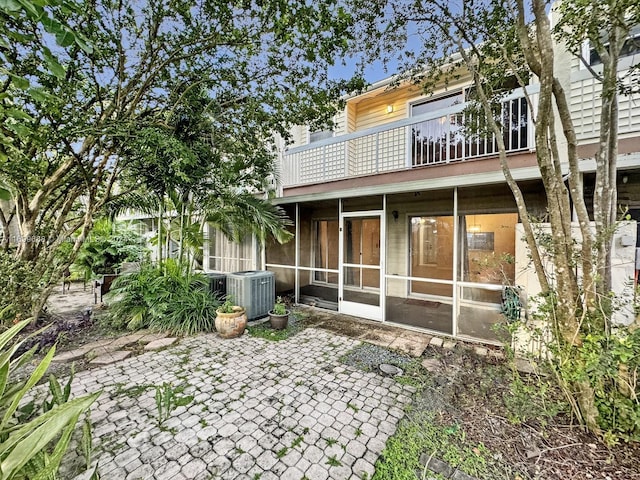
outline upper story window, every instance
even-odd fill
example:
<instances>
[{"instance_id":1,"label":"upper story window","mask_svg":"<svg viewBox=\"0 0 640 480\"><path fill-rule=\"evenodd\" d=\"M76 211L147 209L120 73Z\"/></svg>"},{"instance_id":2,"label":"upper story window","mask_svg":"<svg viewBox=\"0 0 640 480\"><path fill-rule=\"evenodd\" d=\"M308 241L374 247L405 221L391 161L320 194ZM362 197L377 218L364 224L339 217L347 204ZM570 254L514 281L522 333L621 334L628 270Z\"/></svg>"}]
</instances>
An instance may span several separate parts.
<instances>
[{"instance_id":1,"label":"upper story window","mask_svg":"<svg viewBox=\"0 0 640 480\"><path fill-rule=\"evenodd\" d=\"M416 123L411 125L410 150L412 166L439 164L498 153L498 143L492 132L488 128L481 114L471 114L462 111L449 113ZM502 126L502 138L507 151L511 152L526 149L528 142L528 127L529 119L526 98L503 100L496 108L496 121ZM411 105L411 116L422 115L443 110L460 104L473 97L474 88L469 88L463 91ZM510 84L504 86L507 91L517 87L516 83Z\"/></svg>"},{"instance_id":2,"label":"upper story window","mask_svg":"<svg viewBox=\"0 0 640 480\"><path fill-rule=\"evenodd\" d=\"M333 137L333 131L331 130L321 130L317 131L310 131L309 134L309 143L319 142L319 141L331 138Z\"/></svg>"},{"instance_id":3,"label":"upper story window","mask_svg":"<svg viewBox=\"0 0 640 480\"><path fill-rule=\"evenodd\" d=\"M453 144L452 140L457 136L462 128L462 114L451 114L425 121L412 125L411 134L412 165L434 164L448 161L459 156L458 146ZM416 116L426 114L458 105L464 102L464 97L462 91L411 105L411 116Z\"/></svg>"},{"instance_id":4,"label":"upper story window","mask_svg":"<svg viewBox=\"0 0 640 480\"><path fill-rule=\"evenodd\" d=\"M619 55L620 58L629 57L640 53L640 25L639 25L632 28L628 37L625 42L624 42ZM595 48L593 48L587 43L588 55L585 57L589 60L589 65L593 66L600 65L602 61ZM609 44L605 42L605 46L608 50Z\"/></svg>"},{"instance_id":5,"label":"upper story window","mask_svg":"<svg viewBox=\"0 0 640 480\"><path fill-rule=\"evenodd\" d=\"M460 104L465 100L461 91L456 93L447 95L442 97L425 101L411 105L411 115L415 116L439 110Z\"/></svg>"}]
</instances>

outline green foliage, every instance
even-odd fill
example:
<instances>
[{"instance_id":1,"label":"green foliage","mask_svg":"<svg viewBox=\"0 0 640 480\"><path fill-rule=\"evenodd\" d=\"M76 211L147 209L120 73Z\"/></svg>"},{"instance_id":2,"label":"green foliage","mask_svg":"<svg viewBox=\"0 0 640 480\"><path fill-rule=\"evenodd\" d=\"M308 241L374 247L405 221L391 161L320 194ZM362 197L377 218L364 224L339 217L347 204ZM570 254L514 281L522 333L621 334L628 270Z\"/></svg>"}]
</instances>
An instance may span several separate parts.
<instances>
[{"instance_id":1,"label":"green foliage","mask_svg":"<svg viewBox=\"0 0 640 480\"><path fill-rule=\"evenodd\" d=\"M164 382L162 386L155 386L155 399L158 416L158 424L160 425L170 417L171 413L176 407L189 405L193 400L193 396L185 396L177 395L179 389L175 389L170 383Z\"/></svg>"},{"instance_id":2,"label":"green foliage","mask_svg":"<svg viewBox=\"0 0 640 480\"><path fill-rule=\"evenodd\" d=\"M236 310L233 308L237 306L234 303L233 296L231 295L227 295L224 302L220 305L218 306L217 311L221 313L228 314L234 313Z\"/></svg>"},{"instance_id":3,"label":"green foliage","mask_svg":"<svg viewBox=\"0 0 640 480\"><path fill-rule=\"evenodd\" d=\"M578 385L588 386L594 393L593 400L597 413L596 419L600 436L610 444L623 440L640 441L640 388L636 380L640 367L640 330L621 326L607 330L605 318L611 318L612 310L617 308L615 298L607 297L602 299L602 309L590 313L579 333L580 345L576 346L559 343L541 327L536 328L517 322L508 326L513 333L525 327L531 337L551 354L543 365L553 376L549 379L540 377L528 383L518 380L514 381L511 398L505 398L505 402L511 409L512 420L531 418L539 414L543 418L552 416L554 411L559 411L563 406L555 400L551 380L560 388L576 416L584 414L575 399L580 393ZM534 325L549 325L547 318L556 315L557 295L549 294L535 299Z\"/></svg>"},{"instance_id":4,"label":"green foliage","mask_svg":"<svg viewBox=\"0 0 640 480\"><path fill-rule=\"evenodd\" d=\"M636 381L640 372L640 330L629 331L625 328L619 328L608 334L589 334L584 336L582 344L571 357L562 355L566 363L554 365L557 375L569 384L586 379L595 391L595 402L599 414L598 423L603 433L603 437L611 443L621 440L629 440L640 441L640 387Z\"/></svg>"},{"instance_id":5,"label":"green foliage","mask_svg":"<svg viewBox=\"0 0 640 480\"><path fill-rule=\"evenodd\" d=\"M157 295L155 290L161 281L162 271L157 267L148 263L143 263L139 271L120 276L115 279L106 298L110 305L108 320L112 326L118 329L125 328L132 330L147 328L150 324L152 317L150 309Z\"/></svg>"},{"instance_id":6,"label":"green foliage","mask_svg":"<svg viewBox=\"0 0 640 480\"><path fill-rule=\"evenodd\" d=\"M388 440L385 448L375 466L374 480L415 480L417 471L422 470L419 460L421 454L428 453L462 470L466 473L481 478L497 478L492 473L490 462L490 452L481 444L472 447L465 443L464 430L457 424L440 424L434 413L422 411L409 412L406 418L402 420L395 435Z\"/></svg>"},{"instance_id":7,"label":"green foliage","mask_svg":"<svg viewBox=\"0 0 640 480\"><path fill-rule=\"evenodd\" d=\"M0 250L0 276L4 279L0 284L0 305L5 305L8 307L0 310L0 324L6 325L11 322L16 318L24 318L29 315L34 296L37 296L42 287L40 284L41 279L39 273L34 269L33 262L16 259L10 254Z\"/></svg>"},{"instance_id":8,"label":"green foliage","mask_svg":"<svg viewBox=\"0 0 640 480\"><path fill-rule=\"evenodd\" d=\"M278 296L276 299L276 301L272 310L272 313L276 315L285 315L287 314L287 310L286 305L282 297Z\"/></svg>"},{"instance_id":9,"label":"green foliage","mask_svg":"<svg viewBox=\"0 0 640 480\"><path fill-rule=\"evenodd\" d=\"M200 204L220 230L238 235L242 229L256 230L261 238L273 233L281 239L288 238L283 211L253 195L270 187L276 154L272 139L275 131L287 137L290 126L312 122L314 129L328 123L340 106L340 96L362 86L362 81L333 81L327 78L327 68L347 49L353 20L338 0L325 0L311 4L270 0L265 2L169 1L77 2L73 0L9 1L0 2L3 27L0 32L0 197L13 200L0 205L3 217L19 224L22 236L16 239L15 257L48 265L59 243L70 237L79 239L89 234L94 220L111 206L123 208L125 198L134 190L138 200L154 193L158 212L172 210L172 239L180 244L181 259L190 241L199 239L204 222L188 209ZM5 240L9 237L8 222L1 222ZM68 257L71 261L81 242L77 242Z\"/></svg>"},{"instance_id":10,"label":"green foliage","mask_svg":"<svg viewBox=\"0 0 640 480\"><path fill-rule=\"evenodd\" d=\"M145 251L144 240L131 226L121 222L114 223L107 219L97 221L90 235L83 244L71 269L82 271L85 279L89 279L99 274L112 274L117 272L123 262L143 261Z\"/></svg>"},{"instance_id":11,"label":"green foliage","mask_svg":"<svg viewBox=\"0 0 640 480\"><path fill-rule=\"evenodd\" d=\"M115 327L126 327L133 330L147 327L182 335L189 335L199 332L214 331L215 313L219 302L209 291L208 279L205 275L188 273L186 267L169 258L160 268L147 264L142 265L140 271L120 276L115 280L109 293L108 300L111 304L110 320Z\"/></svg>"},{"instance_id":12,"label":"green foliage","mask_svg":"<svg viewBox=\"0 0 640 480\"><path fill-rule=\"evenodd\" d=\"M86 461L86 466L87 470L90 468L92 459L93 445L92 425L90 419L90 415L88 411L82 426L81 449ZM94 472L95 476L97 469L97 464Z\"/></svg>"},{"instance_id":13,"label":"green foliage","mask_svg":"<svg viewBox=\"0 0 640 480\"><path fill-rule=\"evenodd\" d=\"M336 455L332 455L334 456L329 457L326 463L327 464L330 466L334 467L338 467L342 465L342 464L336 457Z\"/></svg>"},{"instance_id":14,"label":"green foliage","mask_svg":"<svg viewBox=\"0 0 640 480\"><path fill-rule=\"evenodd\" d=\"M20 405L45 373L55 353L55 347L52 347L28 378L17 380L10 378L11 374L31 360L33 350L12 358L20 346L22 342L11 343L19 332L27 325L29 321L22 321L0 335L0 470L2 479L13 479L50 478L54 476L67 449L79 418L99 396L100 392L70 400L70 382L62 389L54 378L50 379L50 392L53 398L50 402L46 401L41 407L37 407L34 400L26 404Z\"/></svg>"},{"instance_id":15,"label":"green foliage","mask_svg":"<svg viewBox=\"0 0 640 480\"><path fill-rule=\"evenodd\" d=\"M528 379L522 378L518 371L514 369L512 381L508 393L503 395L503 401L508 413L508 419L515 424L537 421L543 426L559 413L566 410L567 406L561 399L561 395L556 386L551 380L540 376Z\"/></svg>"}]
</instances>

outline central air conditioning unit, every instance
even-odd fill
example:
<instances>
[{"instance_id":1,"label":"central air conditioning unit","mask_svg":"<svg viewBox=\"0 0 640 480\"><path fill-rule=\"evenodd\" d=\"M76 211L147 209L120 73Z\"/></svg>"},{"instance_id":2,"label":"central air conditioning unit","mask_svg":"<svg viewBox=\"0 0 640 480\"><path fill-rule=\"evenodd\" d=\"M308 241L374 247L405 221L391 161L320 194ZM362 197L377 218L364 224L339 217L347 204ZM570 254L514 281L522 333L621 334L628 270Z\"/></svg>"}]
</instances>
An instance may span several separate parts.
<instances>
[{"instance_id":1,"label":"central air conditioning unit","mask_svg":"<svg viewBox=\"0 0 640 480\"><path fill-rule=\"evenodd\" d=\"M273 308L275 296L275 273L268 271L244 271L227 274L227 296L232 296L234 304L245 307L248 321L267 316L269 311Z\"/></svg>"},{"instance_id":2,"label":"central air conditioning unit","mask_svg":"<svg viewBox=\"0 0 640 480\"><path fill-rule=\"evenodd\" d=\"M224 273L220 273L210 272L206 274L209 280L209 288L210 292L218 298L223 300L226 295L226 283L227 275Z\"/></svg>"}]
</instances>

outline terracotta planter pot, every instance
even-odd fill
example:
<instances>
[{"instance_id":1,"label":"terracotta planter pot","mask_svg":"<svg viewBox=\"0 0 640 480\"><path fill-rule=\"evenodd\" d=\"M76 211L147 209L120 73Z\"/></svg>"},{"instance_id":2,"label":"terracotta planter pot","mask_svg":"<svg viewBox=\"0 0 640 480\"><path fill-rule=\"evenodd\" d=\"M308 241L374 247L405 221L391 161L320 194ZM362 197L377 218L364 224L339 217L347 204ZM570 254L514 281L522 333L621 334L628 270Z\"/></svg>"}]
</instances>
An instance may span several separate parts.
<instances>
[{"instance_id":1,"label":"terracotta planter pot","mask_svg":"<svg viewBox=\"0 0 640 480\"><path fill-rule=\"evenodd\" d=\"M243 307L233 306L234 312L232 313L223 313L219 311L216 312L215 327L221 338L233 338L238 337L244 333L247 323L246 311Z\"/></svg>"},{"instance_id":2,"label":"terracotta planter pot","mask_svg":"<svg viewBox=\"0 0 640 480\"><path fill-rule=\"evenodd\" d=\"M278 330L286 329L288 322L289 313L287 310L287 313L282 315L276 315L271 311L269 312L270 322L271 328Z\"/></svg>"}]
</instances>

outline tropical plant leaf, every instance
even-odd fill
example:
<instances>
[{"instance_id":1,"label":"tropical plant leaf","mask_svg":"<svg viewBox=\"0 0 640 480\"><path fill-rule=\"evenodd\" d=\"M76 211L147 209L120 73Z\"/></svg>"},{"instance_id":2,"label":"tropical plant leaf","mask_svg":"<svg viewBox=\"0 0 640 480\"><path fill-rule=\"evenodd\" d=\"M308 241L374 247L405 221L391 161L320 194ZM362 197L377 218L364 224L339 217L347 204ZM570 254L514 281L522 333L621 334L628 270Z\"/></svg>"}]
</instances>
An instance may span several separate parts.
<instances>
[{"instance_id":1,"label":"tropical plant leaf","mask_svg":"<svg viewBox=\"0 0 640 480\"><path fill-rule=\"evenodd\" d=\"M0 445L0 459L1 457L0 470L4 478L10 478L18 472L35 454L43 449L62 432L66 432L70 424L75 426L80 414L86 410L97 399L101 392L75 399L56 407L31 421L9 435L8 439Z\"/></svg>"}]
</instances>

